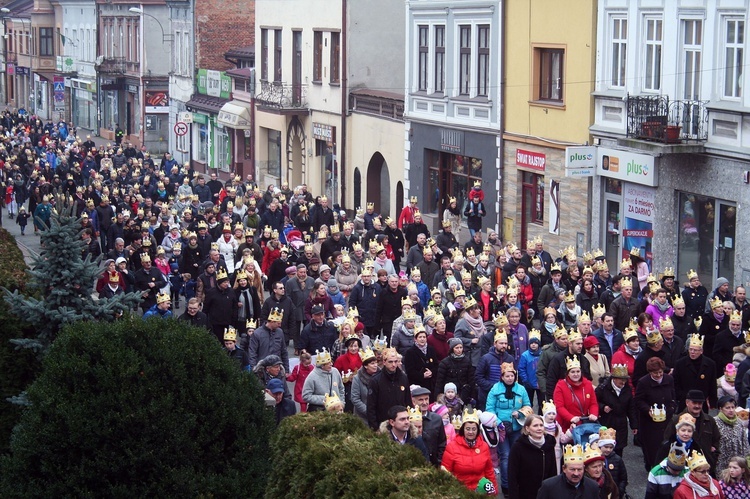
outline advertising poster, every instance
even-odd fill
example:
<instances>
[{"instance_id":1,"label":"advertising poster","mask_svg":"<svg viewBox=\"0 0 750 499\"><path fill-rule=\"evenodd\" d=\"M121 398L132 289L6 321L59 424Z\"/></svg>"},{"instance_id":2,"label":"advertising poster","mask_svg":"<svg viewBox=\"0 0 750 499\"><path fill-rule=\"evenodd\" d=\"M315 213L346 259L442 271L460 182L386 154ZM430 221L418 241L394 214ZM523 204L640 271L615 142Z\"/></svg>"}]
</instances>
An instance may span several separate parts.
<instances>
[{"instance_id":1,"label":"advertising poster","mask_svg":"<svg viewBox=\"0 0 750 499\"><path fill-rule=\"evenodd\" d=\"M655 213L655 188L647 187L627 183L623 185L624 197L624 226L622 232L623 239L622 258L628 258L631 248L636 247L640 248L641 254L645 259L650 269L652 269L653 251L652 253L653 228Z\"/></svg>"},{"instance_id":2,"label":"advertising poster","mask_svg":"<svg viewBox=\"0 0 750 499\"><path fill-rule=\"evenodd\" d=\"M559 235L560 231L560 183L554 180L550 180L549 193L550 202L549 203L549 233Z\"/></svg>"}]
</instances>

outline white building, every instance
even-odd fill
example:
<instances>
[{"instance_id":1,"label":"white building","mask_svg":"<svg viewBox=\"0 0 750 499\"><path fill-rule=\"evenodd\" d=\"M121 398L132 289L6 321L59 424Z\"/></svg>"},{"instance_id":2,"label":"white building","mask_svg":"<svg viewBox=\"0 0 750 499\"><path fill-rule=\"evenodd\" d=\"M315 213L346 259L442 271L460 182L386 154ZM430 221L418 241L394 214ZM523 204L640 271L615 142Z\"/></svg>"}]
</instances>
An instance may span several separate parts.
<instances>
[{"instance_id":1,"label":"white building","mask_svg":"<svg viewBox=\"0 0 750 499\"><path fill-rule=\"evenodd\" d=\"M503 37L501 30L501 0L460 0L448 1L420 0L406 3L406 93L405 114L406 124L405 157L406 197L417 196L424 217L431 229L438 230L441 216L449 197L456 197L461 207L466 200L468 192L476 181L482 182L484 190L491 194L485 201L488 212L483 225L490 227L499 225L499 199L501 172L500 112L501 108L501 49Z\"/></svg>"},{"instance_id":2,"label":"white building","mask_svg":"<svg viewBox=\"0 0 750 499\"><path fill-rule=\"evenodd\" d=\"M599 177L593 183L595 225L592 238L604 247L611 267L634 246L644 250L655 274L668 266L677 268L679 281L684 281L688 270L695 269L708 289L719 275L738 285L750 282L750 255L734 249L750 242L748 234L736 233L734 227L750 218L740 207L750 201L746 180L750 157L750 88L742 76L748 61L746 46L749 0L697 0L630 2L619 0L599 0L594 123L590 130L599 146L596 156Z\"/></svg>"},{"instance_id":3,"label":"white building","mask_svg":"<svg viewBox=\"0 0 750 499\"><path fill-rule=\"evenodd\" d=\"M181 165L191 160L191 133L185 133L179 136L175 131L175 125L179 122L191 121L192 113L187 112L186 104L193 94L195 69L193 29L193 0L167 0L167 6L170 12L170 24L169 28L173 40L170 63L171 67L169 82L169 124L168 128L169 142L168 150L173 153L173 158ZM188 131L191 123L186 123Z\"/></svg>"}]
</instances>

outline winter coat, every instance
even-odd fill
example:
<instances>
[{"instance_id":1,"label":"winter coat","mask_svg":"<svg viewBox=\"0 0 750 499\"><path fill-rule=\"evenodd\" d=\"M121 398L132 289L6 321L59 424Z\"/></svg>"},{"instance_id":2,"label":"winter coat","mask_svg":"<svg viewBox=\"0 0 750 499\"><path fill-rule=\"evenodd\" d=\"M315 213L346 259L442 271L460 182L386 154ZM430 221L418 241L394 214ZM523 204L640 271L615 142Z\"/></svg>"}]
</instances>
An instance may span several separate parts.
<instances>
[{"instance_id":1,"label":"winter coat","mask_svg":"<svg viewBox=\"0 0 750 499\"><path fill-rule=\"evenodd\" d=\"M679 411L685 406L685 397L688 391L692 389L697 389L703 391L707 398L708 405L713 408L717 406L717 387L716 383L717 375L717 367L715 363L704 354L699 357L696 361L691 360L689 356L686 356L677 361L673 374ZM706 404L704 404L704 411L706 408Z\"/></svg>"},{"instance_id":2,"label":"winter coat","mask_svg":"<svg viewBox=\"0 0 750 499\"><path fill-rule=\"evenodd\" d=\"M608 308L608 312L614 316L616 329L623 331L628 327L632 318L637 318L641 310L639 301L635 297L635 295L631 296L630 300L626 301L622 295L621 295L612 302Z\"/></svg>"},{"instance_id":3,"label":"winter coat","mask_svg":"<svg viewBox=\"0 0 750 499\"><path fill-rule=\"evenodd\" d=\"M632 380L635 364L636 358L627 351L625 343L613 354L612 360L612 365L618 364L627 366L628 375L632 378L628 380L628 384L631 388L634 395L635 389Z\"/></svg>"},{"instance_id":4,"label":"winter coat","mask_svg":"<svg viewBox=\"0 0 750 499\"><path fill-rule=\"evenodd\" d=\"M303 386L302 397L305 402L311 405L324 407L326 394L331 395L335 393L343 403L345 399L345 391L343 382L339 371L333 367L327 372L323 370L321 366L317 366L308 376Z\"/></svg>"},{"instance_id":5,"label":"winter coat","mask_svg":"<svg viewBox=\"0 0 750 499\"><path fill-rule=\"evenodd\" d=\"M714 345L710 356L716 364L717 368L723 371L725 366L729 363L731 363L734 353L734 348L744 344L744 335L741 330L737 337L727 328L717 334L714 340Z\"/></svg>"},{"instance_id":6,"label":"winter coat","mask_svg":"<svg viewBox=\"0 0 750 499\"><path fill-rule=\"evenodd\" d=\"M715 360L713 356L715 340L720 331L728 329L729 321L729 316L724 313L722 320L718 321L712 312L708 313L704 314L699 333L704 336L704 346L703 344L704 354Z\"/></svg>"},{"instance_id":7,"label":"winter coat","mask_svg":"<svg viewBox=\"0 0 750 499\"><path fill-rule=\"evenodd\" d=\"M391 347L396 349L398 353L405 356L407 352L414 344L413 328L411 332L403 325L394 331L391 336Z\"/></svg>"},{"instance_id":8,"label":"winter coat","mask_svg":"<svg viewBox=\"0 0 750 499\"><path fill-rule=\"evenodd\" d=\"M686 306L686 315L694 319L704 314L708 294L707 290L703 285L693 288L688 285L682 290L682 296Z\"/></svg>"},{"instance_id":9,"label":"winter coat","mask_svg":"<svg viewBox=\"0 0 750 499\"><path fill-rule=\"evenodd\" d=\"M324 348L331 352L334 343L338 337L336 327L328 321L324 321L322 325L318 325L314 320L308 323L302 330L300 337L299 349L304 350L311 354L320 351Z\"/></svg>"},{"instance_id":10,"label":"winter coat","mask_svg":"<svg viewBox=\"0 0 750 499\"><path fill-rule=\"evenodd\" d=\"M691 472L684 476L685 477L681 483L677 486L672 499L695 499L698 497L701 499L726 499L720 487L718 480L709 477L716 493L709 492L708 495L702 496L697 496L687 480L689 479L695 482L695 475Z\"/></svg>"},{"instance_id":11,"label":"winter coat","mask_svg":"<svg viewBox=\"0 0 750 499\"><path fill-rule=\"evenodd\" d=\"M599 424L616 430L616 440L615 449L620 450L627 446L628 439L628 424L631 429L638 429L638 417L632 392L627 383L618 396L612 385L611 378L604 378L595 390L598 406L599 404ZM605 406L611 409L609 412L605 411Z\"/></svg>"},{"instance_id":12,"label":"winter coat","mask_svg":"<svg viewBox=\"0 0 750 499\"><path fill-rule=\"evenodd\" d=\"M471 363L470 359L465 355L458 357L450 355L439 363L437 377L433 394L435 397L444 392L444 386L448 383L454 383L458 390L458 394L462 400L466 403L470 402L475 380L475 370Z\"/></svg>"},{"instance_id":13,"label":"winter coat","mask_svg":"<svg viewBox=\"0 0 750 499\"><path fill-rule=\"evenodd\" d=\"M489 446L482 438L478 437L473 448L469 447L464 437L458 435L451 443L447 445L442 460L442 466L452 474L470 490L474 491L482 478L486 478L491 481L497 491L497 480L493 466Z\"/></svg>"},{"instance_id":14,"label":"winter coat","mask_svg":"<svg viewBox=\"0 0 750 499\"><path fill-rule=\"evenodd\" d=\"M537 375L537 368L541 355L541 350L540 348L535 351L527 350L522 354L518 364L518 369L519 381L525 386L534 389L538 389L539 387Z\"/></svg>"},{"instance_id":15,"label":"winter coat","mask_svg":"<svg viewBox=\"0 0 750 499\"><path fill-rule=\"evenodd\" d=\"M381 290L380 286L374 283L366 286L360 281L354 285L349 296L349 308L356 307L360 315L360 320L369 330L374 328L380 323L376 312Z\"/></svg>"},{"instance_id":16,"label":"winter coat","mask_svg":"<svg viewBox=\"0 0 750 499\"><path fill-rule=\"evenodd\" d=\"M410 385L419 385L433 392L438 370L438 363L435 351L427 344L426 353L422 352L417 345L413 345L404 353L403 363ZM431 371L431 377L427 378L424 376L427 369Z\"/></svg>"},{"instance_id":17,"label":"winter coat","mask_svg":"<svg viewBox=\"0 0 750 499\"><path fill-rule=\"evenodd\" d=\"M289 363L287 345L283 331L279 328L273 331L270 330L264 325L255 330L254 334L249 337L249 357L251 369L255 367L259 361L265 358L269 355L278 355L281 359L285 369L289 373Z\"/></svg>"},{"instance_id":18,"label":"winter coat","mask_svg":"<svg viewBox=\"0 0 750 499\"><path fill-rule=\"evenodd\" d=\"M664 438L664 430L669 426L674 429L675 422L669 423L676 410L674 380L670 375L665 374L661 382L657 383L648 375L639 380L634 399L638 416L638 432L644 457L644 462L649 468L659 464L655 457ZM667 419L663 422L654 422L650 416L649 411L655 403L661 408L662 404L666 411Z\"/></svg>"},{"instance_id":19,"label":"winter coat","mask_svg":"<svg viewBox=\"0 0 750 499\"><path fill-rule=\"evenodd\" d=\"M587 378L582 378L580 382L574 383L567 377L558 381L554 391L553 398L554 403L557 409L557 420L560 424L563 432L567 431L570 426L572 417L587 417L591 415L599 416L599 408L597 402L596 395L592 384Z\"/></svg>"},{"instance_id":20,"label":"winter coat","mask_svg":"<svg viewBox=\"0 0 750 499\"><path fill-rule=\"evenodd\" d=\"M568 482L563 474L544 480L535 499L599 499L599 485L593 480L584 476L578 487L575 487Z\"/></svg>"},{"instance_id":21,"label":"winter coat","mask_svg":"<svg viewBox=\"0 0 750 499\"><path fill-rule=\"evenodd\" d=\"M566 349L559 346L556 342L555 342L542 346L542 351L537 367L537 378L539 389L544 396L546 396L546 379L549 365L552 359L558 354Z\"/></svg>"},{"instance_id":22,"label":"winter coat","mask_svg":"<svg viewBox=\"0 0 750 499\"><path fill-rule=\"evenodd\" d=\"M302 397L302 392L305 381L309 375L315 368L312 364L305 366L301 364L297 364L287 378L287 382L295 382L294 395L294 400L299 403L304 403L304 399Z\"/></svg>"},{"instance_id":23,"label":"winter coat","mask_svg":"<svg viewBox=\"0 0 750 499\"><path fill-rule=\"evenodd\" d=\"M378 428L380 423L388 419L388 412L391 407L395 405L412 406L411 397L407 375L403 371L399 369L392 373L383 368L380 372L373 376L369 383L369 390L367 398L367 417L370 427L375 430Z\"/></svg>"},{"instance_id":24,"label":"winter coat","mask_svg":"<svg viewBox=\"0 0 750 499\"><path fill-rule=\"evenodd\" d=\"M520 499L535 498L538 491L544 480L557 475L557 469L555 453L556 439L545 433L544 443L540 448L533 444L527 435L523 435L511 446L508 462L508 473L509 495L510 499Z\"/></svg>"},{"instance_id":25,"label":"winter coat","mask_svg":"<svg viewBox=\"0 0 750 499\"><path fill-rule=\"evenodd\" d=\"M511 422L510 427L506 426L506 431L520 431L521 426L516 419L512 417L512 413L520 409L525 406L531 406L527 390L516 382L512 388L513 397L510 399L506 399L506 386L504 382L500 381L493 386L487 397L486 411L495 414L498 420L504 423Z\"/></svg>"},{"instance_id":26,"label":"winter coat","mask_svg":"<svg viewBox=\"0 0 750 499\"><path fill-rule=\"evenodd\" d=\"M506 352L500 353L493 347L491 347L489 353L485 354L479 361L475 374L475 380L478 387L478 398L479 408L483 407L489 393L492 389L501 379L501 364L508 363L514 364L514 358Z\"/></svg>"},{"instance_id":27,"label":"winter coat","mask_svg":"<svg viewBox=\"0 0 750 499\"><path fill-rule=\"evenodd\" d=\"M552 399L558 381L564 379L567 374L567 359L574 357L579 361L583 377L589 381L592 379L589 362L584 353L576 354L571 354L568 348L554 356L550 361L546 373L546 400Z\"/></svg>"},{"instance_id":28,"label":"winter coat","mask_svg":"<svg viewBox=\"0 0 750 499\"><path fill-rule=\"evenodd\" d=\"M453 333L447 332L440 334L433 331L427 338L427 343L435 352L436 357L438 364L450 354L450 349L447 341L454 337Z\"/></svg>"},{"instance_id":29,"label":"winter coat","mask_svg":"<svg viewBox=\"0 0 750 499\"><path fill-rule=\"evenodd\" d=\"M375 375L369 375L364 369L360 369L360 371L353 377L350 396L354 409L354 413L367 424L367 401L370 382Z\"/></svg>"},{"instance_id":30,"label":"winter coat","mask_svg":"<svg viewBox=\"0 0 750 499\"><path fill-rule=\"evenodd\" d=\"M464 354L470 358L473 366L478 366L480 359L486 352L481 350L481 340L475 344L472 344L472 340L477 337L465 319L462 318L458 320L454 329L454 337L461 339L464 347Z\"/></svg>"}]
</instances>

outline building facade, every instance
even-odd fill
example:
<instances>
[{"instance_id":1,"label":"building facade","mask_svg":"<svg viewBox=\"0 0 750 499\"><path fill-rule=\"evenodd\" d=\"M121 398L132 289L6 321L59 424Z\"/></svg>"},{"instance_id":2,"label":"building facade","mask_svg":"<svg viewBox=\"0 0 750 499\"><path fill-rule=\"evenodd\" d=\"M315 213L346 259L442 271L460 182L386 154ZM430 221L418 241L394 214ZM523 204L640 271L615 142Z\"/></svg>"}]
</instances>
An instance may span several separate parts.
<instances>
[{"instance_id":1,"label":"building facade","mask_svg":"<svg viewBox=\"0 0 750 499\"><path fill-rule=\"evenodd\" d=\"M502 3L498 1L463 0L454 2L436 1L410 2L406 4L406 47L405 148L406 152L404 197L417 196L425 221L432 230L437 230L449 197L455 197L462 210L468 199L468 192L477 181L484 189L487 214L483 220L483 226L498 229L502 207L499 194L502 175L500 131L501 89L501 51L503 37L501 19Z\"/></svg>"},{"instance_id":2,"label":"building facade","mask_svg":"<svg viewBox=\"0 0 750 499\"><path fill-rule=\"evenodd\" d=\"M173 42L173 49L171 53L171 70L169 80L169 97L168 150L172 153L172 157L181 165L191 160L191 141L192 115L187 109L187 103L192 96L195 84L195 66L193 29L194 5L194 0L167 0L167 5L169 9L170 29ZM177 126L178 122L185 125Z\"/></svg>"},{"instance_id":3,"label":"building facade","mask_svg":"<svg viewBox=\"0 0 750 499\"><path fill-rule=\"evenodd\" d=\"M648 6L611 0L598 1L597 43L598 50L595 97L595 119L590 131L595 138L598 177L593 184L593 235L606 251L610 266L634 246L643 249L654 273L674 266L683 282L689 269L696 270L705 285L710 289L718 276L726 277L734 285L750 283L750 256L735 249L750 243L749 235L735 229L748 221L748 214L740 208L749 201L750 141L750 88L742 76L747 63L746 36L749 1L658 2Z\"/></svg>"}]
</instances>

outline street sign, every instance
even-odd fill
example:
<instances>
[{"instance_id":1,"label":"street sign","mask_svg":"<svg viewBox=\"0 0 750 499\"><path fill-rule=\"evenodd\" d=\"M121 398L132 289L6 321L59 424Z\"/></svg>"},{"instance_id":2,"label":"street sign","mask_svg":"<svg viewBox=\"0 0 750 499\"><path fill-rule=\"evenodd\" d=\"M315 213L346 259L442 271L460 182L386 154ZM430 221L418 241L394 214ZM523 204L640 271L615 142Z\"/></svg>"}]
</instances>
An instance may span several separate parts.
<instances>
[{"instance_id":1,"label":"street sign","mask_svg":"<svg viewBox=\"0 0 750 499\"><path fill-rule=\"evenodd\" d=\"M181 136L185 136L188 132L188 126L186 123L182 122L177 122L174 127L174 131L176 135Z\"/></svg>"}]
</instances>

